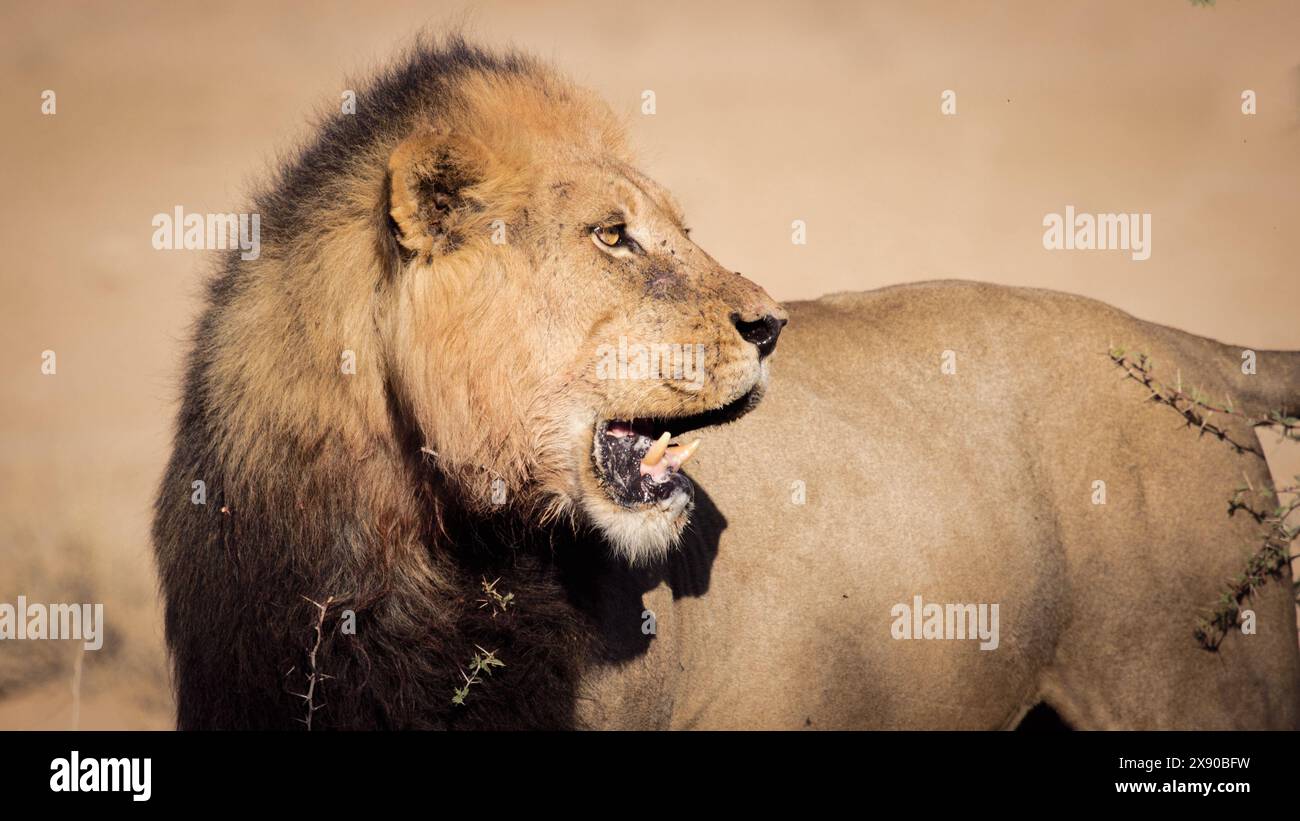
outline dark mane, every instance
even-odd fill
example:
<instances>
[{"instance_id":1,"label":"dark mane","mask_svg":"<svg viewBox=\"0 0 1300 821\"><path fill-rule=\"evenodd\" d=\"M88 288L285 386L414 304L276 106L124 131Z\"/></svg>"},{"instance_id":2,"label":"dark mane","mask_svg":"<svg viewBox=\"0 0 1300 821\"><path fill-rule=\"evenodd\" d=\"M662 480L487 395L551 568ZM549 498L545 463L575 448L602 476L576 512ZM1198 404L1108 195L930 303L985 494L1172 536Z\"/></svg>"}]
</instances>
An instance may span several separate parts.
<instances>
[{"instance_id":1,"label":"dark mane","mask_svg":"<svg viewBox=\"0 0 1300 821\"><path fill-rule=\"evenodd\" d=\"M418 119L433 119L448 102L455 79L469 72L517 74L535 69L536 61L516 52L492 52L472 44L456 33L439 38L422 34L392 65L357 85L355 114L341 114L337 100L331 101L329 109L315 121L313 137L282 161L271 183L255 196L256 210L262 214L267 245L289 238L276 230L289 231L306 222L321 209L336 205L335 194L358 172L357 161L370 155L375 147L392 141Z\"/></svg>"},{"instance_id":2,"label":"dark mane","mask_svg":"<svg viewBox=\"0 0 1300 821\"><path fill-rule=\"evenodd\" d=\"M214 389L214 375L233 355L215 340L236 319L250 288L251 265L232 252L210 286L206 306L195 329L172 452L157 499L153 535L165 608L166 637L173 659L180 728L336 728L572 727L581 669L591 648L589 620L569 601L555 535L530 532L517 522L469 517L440 483L436 463L418 452L420 441L389 393L390 426L364 455L347 448L340 433L350 420L329 420L319 438L302 442L272 425L249 433L262 457L255 467L231 449L222 431L236 401L265 403L298 374L275 370L292 355L292 339L265 353L264 384L245 388L265 395L234 397ZM365 161L417 117L437 112L456 76L471 70L524 72L533 64L517 55L495 56L452 36L437 44L422 39L400 63L359 90L356 114L327 116L314 137L255 200L263 221L263 277L268 264L294 263L293 249L323 210L338 209L346 186L372 186L382 173ZM492 650L504 663L459 707L451 701L474 654ZM382 187L373 188L376 242L389 240ZM484 583L514 595L507 610L482 605ZM206 503L191 502L194 481L205 483Z\"/></svg>"}]
</instances>

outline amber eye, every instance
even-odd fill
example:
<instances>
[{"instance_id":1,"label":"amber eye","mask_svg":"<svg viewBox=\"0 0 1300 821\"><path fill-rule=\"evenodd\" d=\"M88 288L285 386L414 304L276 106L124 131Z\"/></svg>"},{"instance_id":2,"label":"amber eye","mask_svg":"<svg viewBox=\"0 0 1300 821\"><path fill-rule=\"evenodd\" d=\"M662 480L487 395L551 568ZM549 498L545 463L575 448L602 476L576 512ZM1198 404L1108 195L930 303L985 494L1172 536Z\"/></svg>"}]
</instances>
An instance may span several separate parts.
<instances>
[{"instance_id":1,"label":"amber eye","mask_svg":"<svg viewBox=\"0 0 1300 821\"><path fill-rule=\"evenodd\" d=\"M597 239L604 245L608 247L616 247L623 242L625 226L620 225L607 226L597 227L593 232Z\"/></svg>"}]
</instances>

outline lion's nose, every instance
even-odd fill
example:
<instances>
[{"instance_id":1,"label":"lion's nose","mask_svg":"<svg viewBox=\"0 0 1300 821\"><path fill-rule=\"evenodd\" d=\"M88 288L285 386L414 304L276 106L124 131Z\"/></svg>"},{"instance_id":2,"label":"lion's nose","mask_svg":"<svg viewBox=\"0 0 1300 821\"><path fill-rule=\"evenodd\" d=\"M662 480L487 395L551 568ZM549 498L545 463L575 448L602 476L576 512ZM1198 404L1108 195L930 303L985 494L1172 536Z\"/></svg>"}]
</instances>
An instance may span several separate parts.
<instances>
[{"instance_id":1,"label":"lion's nose","mask_svg":"<svg viewBox=\"0 0 1300 821\"><path fill-rule=\"evenodd\" d=\"M787 320L768 314L757 320L751 321L742 320L738 314L732 314L732 320L741 337L757 347L760 359L765 358L771 354L776 346L779 335Z\"/></svg>"}]
</instances>

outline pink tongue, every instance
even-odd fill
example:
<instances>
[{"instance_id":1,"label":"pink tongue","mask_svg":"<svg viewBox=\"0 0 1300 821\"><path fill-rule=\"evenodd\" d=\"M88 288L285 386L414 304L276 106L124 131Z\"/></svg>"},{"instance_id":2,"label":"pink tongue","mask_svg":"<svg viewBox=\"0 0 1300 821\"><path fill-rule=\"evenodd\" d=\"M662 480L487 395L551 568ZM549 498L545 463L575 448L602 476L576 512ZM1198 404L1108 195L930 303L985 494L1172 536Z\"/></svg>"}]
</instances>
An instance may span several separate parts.
<instances>
[{"instance_id":1,"label":"pink tongue","mask_svg":"<svg viewBox=\"0 0 1300 821\"><path fill-rule=\"evenodd\" d=\"M624 437L630 435L634 432L631 426L626 421L612 421L607 425L606 432L611 435L618 437Z\"/></svg>"},{"instance_id":2,"label":"pink tongue","mask_svg":"<svg viewBox=\"0 0 1300 821\"><path fill-rule=\"evenodd\" d=\"M618 437L624 437L630 435L641 435L652 439L656 438L653 425L649 422L643 421L611 420L606 427L606 434Z\"/></svg>"}]
</instances>

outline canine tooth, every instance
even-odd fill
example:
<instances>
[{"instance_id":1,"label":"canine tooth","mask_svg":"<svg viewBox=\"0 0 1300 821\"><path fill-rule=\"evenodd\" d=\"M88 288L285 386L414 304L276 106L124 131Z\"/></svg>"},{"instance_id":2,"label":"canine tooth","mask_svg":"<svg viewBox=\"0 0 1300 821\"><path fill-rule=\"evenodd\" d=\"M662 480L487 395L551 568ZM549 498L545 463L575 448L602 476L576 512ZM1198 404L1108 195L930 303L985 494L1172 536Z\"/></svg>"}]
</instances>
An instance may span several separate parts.
<instances>
[{"instance_id":1,"label":"canine tooth","mask_svg":"<svg viewBox=\"0 0 1300 821\"><path fill-rule=\"evenodd\" d=\"M643 458L642 464L648 467L652 467L656 465L660 462L668 448L668 443L671 438L671 434L665 431L657 441L652 445Z\"/></svg>"},{"instance_id":2,"label":"canine tooth","mask_svg":"<svg viewBox=\"0 0 1300 821\"><path fill-rule=\"evenodd\" d=\"M691 458L698 448L702 440L696 439L679 452L680 454L676 461L676 468L679 469Z\"/></svg>"}]
</instances>

